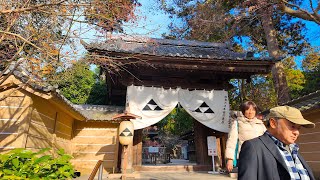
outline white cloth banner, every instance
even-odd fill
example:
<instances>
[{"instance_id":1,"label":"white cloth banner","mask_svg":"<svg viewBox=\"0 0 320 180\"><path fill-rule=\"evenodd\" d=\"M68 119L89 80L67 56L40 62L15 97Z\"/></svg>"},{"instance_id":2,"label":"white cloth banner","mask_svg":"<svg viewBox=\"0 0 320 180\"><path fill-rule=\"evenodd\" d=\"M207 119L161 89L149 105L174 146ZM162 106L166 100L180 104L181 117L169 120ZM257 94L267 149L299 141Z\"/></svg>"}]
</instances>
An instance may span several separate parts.
<instances>
[{"instance_id":1,"label":"white cloth banner","mask_svg":"<svg viewBox=\"0 0 320 180\"><path fill-rule=\"evenodd\" d=\"M227 91L221 90L213 90L209 91L205 90L194 90L192 91L180 89L178 95L179 95L178 99L181 105L193 118L197 120L201 123L210 128L223 132L229 132L229 104L228 95Z\"/></svg>"},{"instance_id":2,"label":"white cloth banner","mask_svg":"<svg viewBox=\"0 0 320 180\"><path fill-rule=\"evenodd\" d=\"M165 117L176 107L179 101L181 105L192 117L208 127L223 132L228 132L230 127L229 116L229 108L228 93L223 90L214 90L210 91L202 90L195 90L191 91L179 88L175 89L166 89L153 87L135 86L128 86L127 91L127 101L126 110L129 112L141 117L141 119L130 120L134 123L134 129L141 129L157 123Z\"/></svg>"},{"instance_id":3,"label":"white cloth banner","mask_svg":"<svg viewBox=\"0 0 320 180\"><path fill-rule=\"evenodd\" d=\"M178 103L178 89L168 89L166 90L162 88L151 87L137 86L127 86L127 101L126 110L129 112L142 117L141 119L136 119L132 121L134 125L134 129L141 129L149 126L154 124L158 122L167 116L175 107Z\"/></svg>"}]
</instances>

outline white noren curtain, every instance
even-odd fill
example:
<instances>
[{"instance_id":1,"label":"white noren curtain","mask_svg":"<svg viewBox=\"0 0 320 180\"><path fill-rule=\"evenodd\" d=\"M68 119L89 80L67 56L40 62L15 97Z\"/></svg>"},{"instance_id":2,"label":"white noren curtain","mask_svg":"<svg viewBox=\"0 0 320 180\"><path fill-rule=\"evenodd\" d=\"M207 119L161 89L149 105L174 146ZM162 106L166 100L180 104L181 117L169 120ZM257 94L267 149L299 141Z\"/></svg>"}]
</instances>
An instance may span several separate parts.
<instances>
[{"instance_id":1,"label":"white noren curtain","mask_svg":"<svg viewBox=\"0 0 320 180\"><path fill-rule=\"evenodd\" d=\"M227 91L221 90L213 90L209 91L205 90L191 90L193 91L178 88L176 89L166 89L153 87L135 86L128 86L127 91L127 103L126 107L127 111L136 115L141 116L141 119L133 119L134 129L142 129L158 122L166 116L176 107L179 101L181 105L192 117L208 127L223 132L228 132L230 124L229 115L229 104Z\"/></svg>"}]
</instances>

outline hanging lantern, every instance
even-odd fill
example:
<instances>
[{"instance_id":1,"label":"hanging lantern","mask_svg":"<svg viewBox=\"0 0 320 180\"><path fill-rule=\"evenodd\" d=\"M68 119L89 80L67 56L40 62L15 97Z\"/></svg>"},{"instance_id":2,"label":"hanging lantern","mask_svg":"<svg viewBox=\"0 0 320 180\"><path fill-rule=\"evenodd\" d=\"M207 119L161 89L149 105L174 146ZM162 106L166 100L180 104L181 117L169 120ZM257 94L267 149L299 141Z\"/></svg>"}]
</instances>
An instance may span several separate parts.
<instances>
[{"instance_id":1,"label":"hanging lantern","mask_svg":"<svg viewBox=\"0 0 320 180\"><path fill-rule=\"evenodd\" d=\"M119 140L120 144L124 145L128 145L132 143L133 141L134 127L132 122L130 121L123 121L120 123L119 130Z\"/></svg>"}]
</instances>

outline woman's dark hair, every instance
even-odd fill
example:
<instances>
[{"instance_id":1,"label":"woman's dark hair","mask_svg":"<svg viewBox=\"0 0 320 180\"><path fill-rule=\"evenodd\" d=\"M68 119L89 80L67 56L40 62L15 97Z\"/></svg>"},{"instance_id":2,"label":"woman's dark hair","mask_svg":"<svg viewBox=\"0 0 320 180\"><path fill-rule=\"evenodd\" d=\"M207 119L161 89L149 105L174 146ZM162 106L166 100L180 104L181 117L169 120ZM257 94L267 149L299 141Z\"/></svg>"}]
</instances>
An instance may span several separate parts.
<instances>
[{"instance_id":1,"label":"woman's dark hair","mask_svg":"<svg viewBox=\"0 0 320 180\"><path fill-rule=\"evenodd\" d=\"M244 116L246 109L247 111L250 107L251 106L255 109L256 113L258 112L258 108L256 104L252 101L248 101L244 102L242 105L241 103L240 109Z\"/></svg>"}]
</instances>

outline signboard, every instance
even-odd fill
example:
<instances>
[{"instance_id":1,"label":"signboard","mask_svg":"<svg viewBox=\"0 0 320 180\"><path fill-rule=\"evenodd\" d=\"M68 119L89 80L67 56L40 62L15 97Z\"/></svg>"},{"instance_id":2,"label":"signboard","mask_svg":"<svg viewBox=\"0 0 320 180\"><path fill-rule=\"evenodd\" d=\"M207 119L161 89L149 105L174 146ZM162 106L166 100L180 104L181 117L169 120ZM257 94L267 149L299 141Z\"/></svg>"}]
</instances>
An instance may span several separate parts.
<instances>
[{"instance_id":1,"label":"signboard","mask_svg":"<svg viewBox=\"0 0 320 180\"><path fill-rule=\"evenodd\" d=\"M148 147L148 152L151 153L158 153L159 151L159 147L150 147L152 146Z\"/></svg>"},{"instance_id":2,"label":"signboard","mask_svg":"<svg viewBox=\"0 0 320 180\"><path fill-rule=\"evenodd\" d=\"M217 156L217 152L216 137L214 136L209 136L207 137L208 151L208 155L211 156Z\"/></svg>"},{"instance_id":3,"label":"signboard","mask_svg":"<svg viewBox=\"0 0 320 180\"><path fill-rule=\"evenodd\" d=\"M215 170L215 159L214 161L215 157L213 156L217 156L217 150L216 137L214 136L209 136L207 137L208 151L208 155L211 156L212 156L212 161L213 171L209 171L208 173L213 174L217 174L217 172Z\"/></svg>"}]
</instances>

